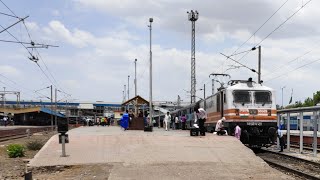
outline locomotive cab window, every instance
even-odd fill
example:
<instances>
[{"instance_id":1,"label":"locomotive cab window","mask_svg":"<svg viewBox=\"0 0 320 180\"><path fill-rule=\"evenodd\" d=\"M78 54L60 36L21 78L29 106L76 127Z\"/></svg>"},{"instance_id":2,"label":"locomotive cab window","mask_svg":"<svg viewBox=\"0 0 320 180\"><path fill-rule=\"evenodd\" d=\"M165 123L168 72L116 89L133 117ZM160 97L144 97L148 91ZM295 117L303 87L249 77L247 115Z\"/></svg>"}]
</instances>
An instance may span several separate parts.
<instances>
[{"instance_id":1,"label":"locomotive cab window","mask_svg":"<svg viewBox=\"0 0 320 180\"><path fill-rule=\"evenodd\" d=\"M271 103L271 92L269 91L257 91L254 93L255 103L262 104Z\"/></svg>"},{"instance_id":2,"label":"locomotive cab window","mask_svg":"<svg viewBox=\"0 0 320 180\"><path fill-rule=\"evenodd\" d=\"M249 91L243 91L237 90L233 92L234 100L235 103L250 103L251 101L251 95Z\"/></svg>"}]
</instances>

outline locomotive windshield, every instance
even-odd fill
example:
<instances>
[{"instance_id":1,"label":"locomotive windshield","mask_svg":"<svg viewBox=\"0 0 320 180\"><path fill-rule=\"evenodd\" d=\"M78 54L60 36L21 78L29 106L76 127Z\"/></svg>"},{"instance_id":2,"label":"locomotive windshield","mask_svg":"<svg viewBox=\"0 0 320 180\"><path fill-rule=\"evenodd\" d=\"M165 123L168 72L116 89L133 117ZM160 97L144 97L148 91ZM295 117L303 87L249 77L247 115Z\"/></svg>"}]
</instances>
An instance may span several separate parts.
<instances>
[{"instance_id":1,"label":"locomotive windshield","mask_svg":"<svg viewBox=\"0 0 320 180\"><path fill-rule=\"evenodd\" d=\"M237 103L249 103L251 102L250 93L249 91L243 91L237 90L239 91L235 91L233 92L234 98L234 102Z\"/></svg>"},{"instance_id":2,"label":"locomotive windshield","mask_svg":"<svg viewBox=\"0 0 320 180\"><path fill-rule=\"evenodd\" d=\"M254 93L255 101L256 103L260 103L264 104L272 102L271 101L271 92L267 91L257 91Z\"/></svg>"}]
</instances>

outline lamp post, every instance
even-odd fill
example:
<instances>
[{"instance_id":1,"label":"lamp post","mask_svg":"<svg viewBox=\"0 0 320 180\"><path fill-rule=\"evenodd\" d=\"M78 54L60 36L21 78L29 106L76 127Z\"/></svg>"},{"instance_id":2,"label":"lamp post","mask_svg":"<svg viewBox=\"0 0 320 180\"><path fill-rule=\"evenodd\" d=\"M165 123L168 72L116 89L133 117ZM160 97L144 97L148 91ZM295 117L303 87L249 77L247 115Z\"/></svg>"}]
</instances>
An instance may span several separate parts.
<instances>
[{"instance_id":1,"label":"lamp post","mask_svg":"<svg viewBox=\"0 0 320 180\"><path fill-rule=\"evenodd\" d=\"M136 96L137 98L137 82L136 71L136 67L137 59L135 59L135 77L134 81L135 87L135 99L136 97L135 104L135 114L137 117L138 111L138 102Z\"/></svg>"},{"instance_id":2,"label":"lamp post","mask_svg":"<svg viewBox=\"0 0 320 180\"><path fill-rule=\"evenodd\" d=\"M282 94L282 105L281 109L283 109L283 89L287 86L283 86L282 88L281 86Z\"/></svg>"},{"instance_id":3,"label":"lamp post","mask_svg":"<svg viewBox=\"0 0 320 180\"><path fill-rule=\"evenodd\" d=\"M128 101L130 99L129 96L129 91L130 87L129 89L130 86L129 85L130 75L128 75Z\"/></svg>"},{"instance_id":4,"label":"lamp post","mask_svg":"<svg viewBox=\"0 0 320 180\"><path fill-rule=\"evenodd\" d=\"M137 82L136 71L136 67L137 59L135 59L135 81L134 79L135 87L135 96L137 96Z\"/></svg>"},{"instance_id":5,"label":"lamp post","mask_svg":"<svg viewBox=\"0 0 320 180\"><path fill-rule=\"evenodd\" d=\"M205 83L203 89L199 89L202 90L203 90L204 98L203 96L204 104L204 110L206 110L206 102L205 89Z\"/></svg>"},{"instance_id":6,"label":"lamp post","mask_svg":"<svg viewBox=\"0 0 320 180\"><path fill-rule=\"evenodd\" d=\"M152 121L152 116L153 112L152 105L152 26L153 18L149 18L150 25L147 27L149 27L150 35L150 88L149 92L150 92L149 106L149 110L150 112L149 111L150 122L149 122L151 126L153 126Z\"/></svg>"}]
</instances>

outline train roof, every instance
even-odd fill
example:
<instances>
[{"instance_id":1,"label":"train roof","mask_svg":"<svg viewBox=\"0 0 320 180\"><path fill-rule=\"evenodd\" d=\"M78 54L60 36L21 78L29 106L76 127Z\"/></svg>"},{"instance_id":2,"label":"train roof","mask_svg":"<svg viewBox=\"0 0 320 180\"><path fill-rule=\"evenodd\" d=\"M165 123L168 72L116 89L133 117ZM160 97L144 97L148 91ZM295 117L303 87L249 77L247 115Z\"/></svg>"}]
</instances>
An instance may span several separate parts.
<instances>
[{"instance_id":1,"label":"train roof","mask_svg":"<svg viewBox=\"0 0 320 180\"><path fill-rule=\"evenodd\" d=\"M238 90L236 89L243 90L264 90L273 91L273 89L264 85L256 83L257 82L251 81L234 81L234 83L230 84L231 85L226 88L226 89L231 90Z\"/></svg>"}]
</instances>

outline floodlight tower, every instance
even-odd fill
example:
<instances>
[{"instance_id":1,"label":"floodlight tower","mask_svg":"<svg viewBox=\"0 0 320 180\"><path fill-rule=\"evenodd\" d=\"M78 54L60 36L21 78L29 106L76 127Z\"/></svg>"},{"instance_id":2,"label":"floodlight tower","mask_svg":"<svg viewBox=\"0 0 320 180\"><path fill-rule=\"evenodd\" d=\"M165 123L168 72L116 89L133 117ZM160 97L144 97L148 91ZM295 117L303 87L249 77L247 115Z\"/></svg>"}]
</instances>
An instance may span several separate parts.
<instances>
[{"instance_id":1,"label":"floodlight tower","mask_svg":"<svg viewBox=\"0 0 320 180\"><path fill-rule=\"evenodd\" d=\"M197 10L193 11L192 9L191 11L186 13L188 13L188 20L191 21L192 28L191 39L191 103L193 103L195 102L196 88L196 81L195 64L195 21L199 20L198 19L198 16L199 14Z\"/></svg>"}]
</instances>

